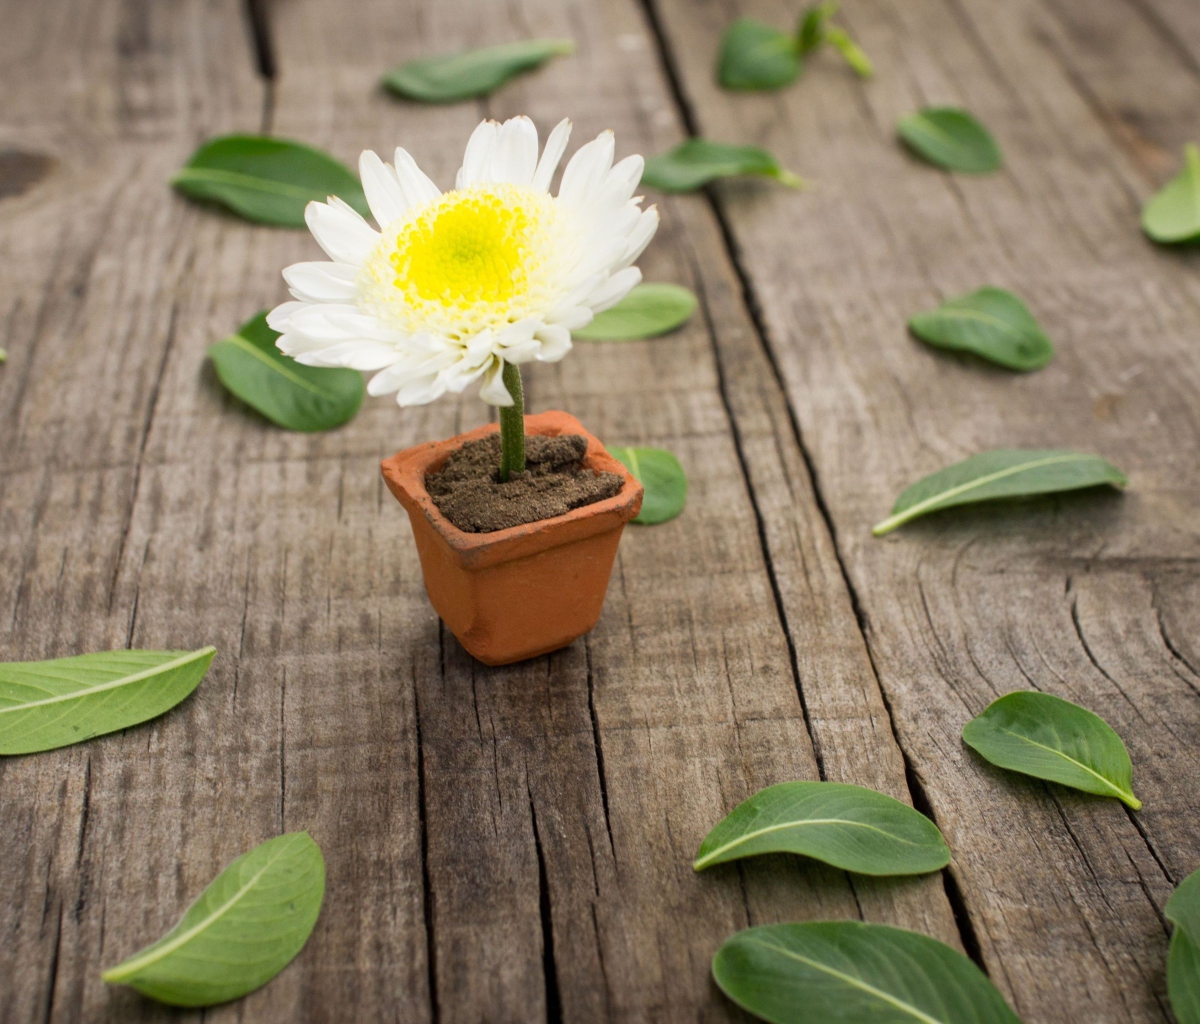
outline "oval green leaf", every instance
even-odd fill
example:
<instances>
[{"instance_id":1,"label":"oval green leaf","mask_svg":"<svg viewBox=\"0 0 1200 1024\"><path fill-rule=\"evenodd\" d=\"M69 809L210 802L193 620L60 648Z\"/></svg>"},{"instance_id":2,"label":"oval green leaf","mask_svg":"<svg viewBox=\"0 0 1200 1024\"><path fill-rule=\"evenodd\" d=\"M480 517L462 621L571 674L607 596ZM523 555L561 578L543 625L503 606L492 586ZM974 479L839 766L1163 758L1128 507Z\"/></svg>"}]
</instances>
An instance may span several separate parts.
<instances>
[{"instance_id":1,"label":"oval green leaf","mask_svg":"<svg viewBox=\"0 0 1200 1024\"><path fill-rule=\"evenodd\" d=\"M669 283L648 283L635 286L626 297L615 306L598 314L586 328L572 332L575 338L594 341L631 340L651 338L673 330L687 321L696 309L697 299L689 289Z\"/></svg>"},{"instance_id":2,"label":"oval green leaf","mask_svg":"<svg viewBox=\"0 0 1200 1024\"><path fill-rule=\"evenodd\" d=\"M667 153L652 158L646 162L641 183L669 192L685 192L694 190L716 179L746 175L773 178L790 187L801 187L804 183L802 179L781 167L773 156L765 150L751 146L738 146L693 137Z\"/></svg>"},{"instance_id":3,"label":"oval green leaf","mask_svg":"<svg viewBox=\"0 0 1200 1024\"><path fill-rule=\"evenodd\" d=\"M270 225L297 228L305 228L304 210L310 201L324 201L331 196L338 196L365 217L371 215L359 180L346 166L327 154L297 142L261 136L231 135L214 139L202 146L170 181L178 190L193 198L215 202L249 220Z\"/></svg>"},{"instance_id":4,"label":"oval green leaf","mask_svg":"<svg viewBox=\"0 0 1200 1024\"><path fill-rule=\"evenodd\" d=\"M1167 966L1168 993L1178 1024L1200 1024L1200 869L1189 875L1177 888L1166 905L1165 915L1175 925L1170 944Z\"/></svg>"},{"instance_id":5,"label":"oval green leaf","mask_svg":"<svg viewBox=\"0 0 1200 1024\"><path fill-rule=\"evenodd\" d=\"M1144 232L1154 241L1166 244L1200 240L1200 150L1194 143L1185 146L1185 166L1181 172L1147 202L1143 209L1141 221Z\"/></svg>"},{"instance_id":6,"label":"oval green leaf","mask_svg":"<svg viewBox=\"0 0 1200 1024\"><path fill-rule=\"evenodd\" d=\"M926 108L902 119L897 126L900 137L916 154L933 164L950 170L971 173L984 173L996 170L1003 164L999 148L985 127L968 111L955 108Z\"/></svg>"},{"instance_id":7,"label":"oval green leaf","mask_svg":"<svg viewBox=\"0 0 1200 1024\"><path fill-rule=\"evenodd\" d=\"M932 311L915 315L908 322L909 329L920 339L938 348L969 352L1010 369L1028 371L1044 367L1054 356L1053 346L1021 299L1009 291L992 287L984 287L972 293L948 300Z\"/></svg>"},{"instance_id":8,"label":"oval green leaf","mask_svg":"<svg viewBox=\"0 0 1200 1024\"><path fill-rule=\"evenodd\" d=\"M962 740L990 762L1010 770L1099 795L1118 798L1137 811L1142 805L1132 792L1132 766L1126 747L1115 731L1098 715L1061 698L1036 691L1015 691L996 700L963 728Z\"/></svg>"},{"instance_id":9,"label":"oval green leaf","mask_svg":"<svg viewBox=\"0 0 1200 1024\"><path fill-rule=\"evenodd\" d=\"M873 528L875 536L881 536L916 518L934 511L959 505L1001 498L1011 498L1063 492L1106 484L1119 488L1126 487L1127 479L1115 466L1098 456L1061 450L1021 450L999 449L978 454L927 476L902 492L888 517Z\"/></svg>"},{"instance_id":10,"label":"oval green leaf","mask_svg":"<svg viewBox=\"0 0 1200 1024\"><path fill-rule=\"evenodd\" d=\"M713 957L713 977L723 992L743 1009L775 1024L1021 1024L983 972L961 952L925 935L888 926L851 921L835 921L761 926L740 931L725 942Z\"/></svg>"},{"instance_id":11,"label":"oval green leaf","mask_svg":"<svg viewBox=\"0 0 1200 1024\"><path fill-rule=\"evenodd\" d=\"M229 391L277 425L289 430L311 432L330 429L350 421L360 408L365 392L362 374L353 369L312 367L301 364L277 350L275 342L280 335L267 325L264 310L242 326L237 333L211 346L209 350L221 382Z\"/></svg>"},{"instance_id":12,"label":"oval green leaf","mask_svg":"<svg viewBox=\"0 0 1200 1024\"><path fill-rule=\"evenodd\" d=\"M817 51L827 41L828 22L837 11L839 4L834 0L824 0L808 7L801 15L796 37L796 45L801 56L807 56Z\"/></svg>"},{"instance_id":13,"label":"oval green leaf","mask_svg":"<svg viewBox=\"0 0 1200 1024\"><path fill-rule=\"evenodd\" d=\"M725 88L744 91L776 89L792 83L797 77L801 68L796 39L790 35L760 21L750 18L738 18L727 30L723 38L718 64L718 79Z\"/></svg>"},{"instance_id":14,"label":"oval green leaf","mask_svg":"<svg viewBox=\"0 0 1200 1024\"><path fill-rule=\"evenodd\" d=\"M453 54L416 59L398 66L384 78L383 83L389 90L406 98L431 103L450 103L489 94L517 75L537 68L553 57L574 53L574 41L562 39L531 39Z\"/></svg>"},{"instance_id":15,"label":"oval green leaf","mask_svg":"<svg viewBox=\"0 0 1200 1024\"><path fill-rule=\"evenodd\" d=\"M106 982L131 986L146 996L175 1006L196 1007L215 1005L241 997L269 982L300 952L311 933L322 906L326 873L320 848L305 831L270 839L233 861L200 895L176 926L161 939L101 975Z\"/></svg>"},{"instance_id":16,"label":"oval green leaf","mask_svg":"<svg viewBox=\"0 0 1200 1024\"><path fill-rule=\"evenodd\" d=\"M644 490L642 508L633 522L644 524L658 524L678 516L686 504L687 478L677 458L669 451L651 447L610 447L609 452L616 458L642 483Z\"/></svg>"},{"instance_id":17,"label":"oval green leaf","mask_svg":"<svg viewBox=\"0 0 1200 1024\"><path fill-rule=\"evenodd\" d=\"M782 852L804 855L848 871L875 876L922 874L938 870L950 863L950 852L937 826L920 812L888 795L854 785L831 782L795 781L767 787L737 806L702 842L692 867L696 870L753 855Z\"/></svg>"},{"instance_id":18,"label":"oval green leaf","mask_svg":"<svg viewBox=\"0 0 1200 1024\"><path fill-rule=\"evenodd\" d=\"M134 726L163 714L190 695L205 675L216 650L210 646L193 652L120 650L35 662L0 663L0 755L26 754L54 749Z\"/></svg>"}]
</instances>

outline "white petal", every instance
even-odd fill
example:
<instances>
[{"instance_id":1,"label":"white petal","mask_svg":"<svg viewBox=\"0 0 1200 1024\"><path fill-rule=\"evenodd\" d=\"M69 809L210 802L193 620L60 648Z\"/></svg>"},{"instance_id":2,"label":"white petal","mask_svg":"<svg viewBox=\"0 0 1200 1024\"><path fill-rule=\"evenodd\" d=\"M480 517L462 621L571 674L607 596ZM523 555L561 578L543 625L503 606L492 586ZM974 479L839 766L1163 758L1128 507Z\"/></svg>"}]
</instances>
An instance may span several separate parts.
<instances>
[{"instance_id":1,"label":"white petal","mask_svg":"<svg viewBox=\"0 0 1200 1024\"><path fill-rule=\"evenodd\" d=\"M508 326L495 337L495 344L498 349L506 349L513 346L524 345L532 339L536 330L542 325L542 321L534 317L528 317Z\"/></svg>"},{"instance_id":2,"label":"white petal","mask_svg":"<svg viewBox=\"0 0 1200 1024\"><path fill-rule=\"evenodd\" d=\"M537 360L544 362L555 362L561 360L572 348L570 333L567 329L561 326L551 324L538 331L537 337L542 343L542 348Z\"/></svg>"},{"instance_id":3,"label":"white petal","mask_svg":"<svg viewBox=\"0 0 1200 1024\"><path fill-rule=\"evenodd\" d=\"M543 343L537 339L531 338L523 343L507 347L503 350L503 358L505 362L520 365L540 359L543 348Z\"/></svg>"},{"instance_id":4,"label":"white petal","mask_svg":"<svg viewBox=\"0 0 1200 1024\"><path fill-rule=\"evenodd\" d=\"M325 252L336 262L360 266L377 243L380 237L358 213L335 197L330 197L330 203L310 202L305 209L305 219L314 237Z\"/></svg>"},{"instance_id":5,"label":"white petal","mask_svg":"<svg viewBox=\"0 0 1200 1024\"><path fill-rule=\"evenodd\" d=\"M569 119L563 119L551 132L531 182L531 188L539 192L547 192L550 187L554 174L561 160L571 134L572 124Z\"/></svg>"},{"instance_id":6,"label":"white petal","mask_svg":"<svg viewBox=\"0 0 1200 1024\"><path fill-rule=\"evenodd\" d=\"M444 382L437 376L407 382L397 390L396 403L402 407L427 404L442 396L446 390Z\"/></svg>"},{"instance_id":7,"label":"white petal","mask_svg":"<svg viewBox=\"0 0 1200 1024\"><path fill-rule=\"evenodd\" d=\"M325 367L344 367L365 371L373 371L397 362L398 353L395 347L367 340L334 341L313 339L301 334L286 333L275 342L280 351L305 365Z\"/></svg>"},{"instance_id":8,"label":"white petal","mask_svg":"<svg viewBox=\"0 0 1200 1024\"><path fill-rule=\"evenodd\" d=\"M619 302L641 281L642 273L638 267L627 267L612 275L589 299L588 303L595 313L599 313L614 306Z\"/></svg>"},{"instance_id":9,"label":"white petal","mask_svg":"<svg viewBox=\"0 0 1200 1024\"><path fill-rule=\"evenodd\" d=\"M375 152L368 150L361 154L359 164L360 176L369 207L378 225L382 228L400 218L407 208L407 202L393 168L384 163Z\"/></svg>"},{"instance_id":10,"label":"white petal","mask_svg":"<svg viewBox=\"0 0 1200 1024\"><path fill-rule=\"evenodd\" d=\"M594 311L587 306L581 305L558 307L545 319L548 324L557 324L569 331L577 331L589 325L594 318Z\"/></svg>"},{"instance_id":11,"label":"white petal","mask_svg":"<svg viewBox=\"0 0 1200 1024\"><path fill-rule=\"evenodd\" d=\"M484 120L477 126L467 144L463 162L456 179L456 188L461 189L483 182L490 166L492 152L499 128L498 122L492 120Z\"/></svg>"},{"instance_id":12,"label":"white petal","mask_svg":"<svg viewBox=\"0 0 1200 1024\"><path fill-rule=\"evenodd\" d=\"M411 375L411 370L402 363L397 363L388 366L373 376L367 384L367 391L370 396L377 397L398 391Z\"/></svg>"},{"instance_id":13,"label":"white petal","mask_svg":"<svg viewBox=\"0 0 1200 1024\"><path fill-rule=\"evenodd\" d=\"M438 198L442 194L435 184L420 170L415 161L403 148L397 148L395 152L395 170L404 195L410 207Z\"/></svg>"},{"instance_id":14,"label":"white petal","mask_svg":"<svg viewBox=\"0 0 1200 1024\"><path fill-rule=\"evenodd\" d=\"M605 130L596 139L582 146L569 161L560 186L558 198L569 205L582 206L591 192L598 187L611 167L615 145L613 131Z\"/></svg>"},{"instance_id":15,"label":"white petal","mask_svg":"<svg viewBox=\"0 0 1200 1024\"><path fill-rule=\"evenodd\" d=\"M283 333L286 329L291 316L308 307L309 303L301 301L287 301L274 308L268 315L267 324L271 329Z\"/></svg>"},{"instance_id":16,"label":"white petal","mask_svg":"<svg viewBox=\"0 0 1200 1024\"><path fill-rule=\"evenodd\" d=\"M480 398L492 405L504 407L512 406L514 401L502 379L503 360L496 359L494 365L483 374L483 382L479 394Z\"/></svg>"},{"instance_id":17,"label":"white petal","mask_svg":"<svg viewBox=\"0 0 1200 1024\"><path fill-rule=\"evenodd\" d=\"M659 215L655 205L641 213L638 223L628 237L626 250L618 265L624 267L632 263L640 256L654 236L659 224Z\"/></svg>"},{"instance_id":18,"label":"white petal","mask_svg":"<svg viewBox=\"0 0 1200 1024\"><path fill-rule=\"evenodd\" d=\"M531 119L526 116L519 116L508 120L500 127L492 153L488 173L489 180L495 182L505 182L520 186L528 187L534 175L538 161L538 142L537 131Z\"/></svg>"},{"instance_id":19,"label":"white petal","mask_svg":"<svg viewBox=\"0 0 1200 1024\"><path fill-rule=\"evenodd\" d=\"M283 275L293 295L304 302L353 302L357 293L356 283L358 268L348 264L327 262L303 262L284 268Z\"/></svg>"}]
</instances>

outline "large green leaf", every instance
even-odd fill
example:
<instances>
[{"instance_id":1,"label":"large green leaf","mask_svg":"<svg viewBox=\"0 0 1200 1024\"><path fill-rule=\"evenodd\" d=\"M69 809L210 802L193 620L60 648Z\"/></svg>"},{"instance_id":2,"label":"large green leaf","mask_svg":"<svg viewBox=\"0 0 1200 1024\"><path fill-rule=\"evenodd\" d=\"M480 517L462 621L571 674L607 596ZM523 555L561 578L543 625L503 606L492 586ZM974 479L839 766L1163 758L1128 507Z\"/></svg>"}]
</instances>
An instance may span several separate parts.
<instances>
[{"instance_id":1,"label":"large green leaf","mask_svg":"<svg viewBox=\"0 0 1200 1024\"><path fill-rule=\"evenodd\" d=\"M955 108L926 108L902 119L897 126L900 137L915 153L931 163L951 170L969 173L983 173L996 170L1003 164L999 148L985 127L968 111Z\"/></svg>"},{"instance_id":2,"label":"large green leaf","mask_svg":"<svg viewBox=\"0 0 1200 1024\"><path fill-rule=\"evenodd\" d=\"M693 137L667 153L652 158L646 162L642 180L643 184L669 192L682 192L691 191L719 178L749 175L773 178L790 187L801 187L803 180L780 166L775 157L763 149L752 146L737 146Z\"/></svg>"},{"instance_id":3,"label":"large green leaf","mask_svg":"<svg viewBox=\"0 0 1200 1024\"><path fill-rule=\"evenodd\" d=\"M760 926L739 932L723 943L713 959L713 976L723 992L744 1009L774 1024L1020 1024L1019 1020L981 970L963 954L925 935L884 925L841 921Z\"/></svg>"},{"instance_id":4,"label":"large green leaf","mask_svg":"<svg viewBox=\"0 0 1200 1024\"><path fill-rule=\"evenodd\" d=\"M644 494L641 510L632 522L646 524L658 524L678 516L686 504L687 478L677 458L670 451L649 447L609 447L609 452L622 463L643 484Z\"/></svg>"},{"instance_id":5,"label":"large green leaf","mask_svg":"<svg viewBox=\"0 0 1200 1024\"><path fill-rule=\"evenodd\" d=\"M1158 243L1176 243L1200 240L1200 150L1194 143L1185 146L1185 165L1182 171L1146 203L1142 213L1142 228L1149 237Z\"/></svg>"},{"instance_id":6,"label":"large green leaf","mask_svg":"<svg viewBox=\"0 0 1200 1024\"><path fill-rule=\"evenodd\" d=\"M888 517L873 528L874 535L881 536L918 517L940 509L987 500L1063 492L1106 484L1119 488L1126 486L1127 479L1115 466L1098 456L1059 450L1021 450L999 449L978 454L927 476L902 492Z\"/></svg>"},{"instance_id":7,"label":"large green leaf","mask_svg":"<svg viewBox=\"0 0 1200 1024\"><path fill-rule=\"evenodd\" d=\"M309 201L324 201L330 196L338 196L365 217L370 213L360 181L346 166L327 154L298 142L262 136L232 135L214 139L202 146L170 181L178 190L194 198L216 202L249 220L272 225L297 228L305 227L304 211Z\"/></svg>"},{"instance_id":8,"label":"large green leaf","mask_svg":"<svg viewBox=\"0 0 1200 1024\"><path fill-rule=\"evenodd\" d=\"M888 795L854 785L831 782L797 781L768 786L737 806L702 842L693 865L695 870L753 855L778 852L801 854L845 870L872 876L920 874L938 870L950 862L950 852L937 826L920 812Z\"/></svg>"},{"instance_id":9,"label":"large green leaf","mask_svg":"<svg viewBox=\"0 0 1200 1024\"><path fill-rule=\"evenodd\" d=\"M323 854L307 832L296 832L270 839L233 861L200 895L176 926L161 939L103 974L105 982L129 985L145 995L172 1005L190 1007L208 1006L239 998L267 983L300 952L315 924L323 901L325 877Z\"/></svg>"},{"instance_id":10,"label":"large green leaf","mask_svg":"<svg viewBox=\"0 0 1200 1024\"><path fill-rule=\"evenodd\" d=\"M237 333L211 346L209 350L221 381L228 390L276 424L289 430L311 432L329 429L350 421L360 408L365 391L361 373L353 369L312 367L301 364L278 350L275 343L280 334L267 325L264 310L242 326Z\"/></svg>"},{"instance_id":11,"label":"large green leaf","mask_svg":"<svg viewBox=\"0 0 1200 1024\"><path fill-rule=\"evenodd\" d=\"M718 62L718 79L724 87L737 90L763 90L780 88L793 82L800 72L801 62L797 52L797 41L793 36L755 19L742 17L733 22L724 35Z\"/></svg>"},{"instance_id":12,"label":"large green leaf","mask_svg":"<svg viewBox=\"0 0 1200 1024\"><path fill-rule=\"evenodd\" d=\"M54 749L124 729L161 715L191 694L205 674L216 650L210 646L193 652L120 650L35 662L0 663L0 754L15 755Z\"/></svg>"},{"instance_id":13,"label":"large green leaf","mask_svg":"<svg viewBox=\"0 0 1200 1024\"><path fill-rule=\"evenodd\" d=\"M697 306L696 296L688 289L677 285L664 283L647 283L635 286L629 294L614 307L598 314L587 327L572 332L575 338L595 341L644 339L654 337L675 329L688 320Z\"/></svg>"},{"instance_id":14,"label":"large green leaf","mask_svg":"<svg viewBox=\"0 0 1200 1024\"><path fill-rule=\"evenodd\" d=\"M1167 977L1168 991L1173 1011L1179 1024L1200 1024L1200 869L1187 876L1177 888L1166 905L1165 915L1174 924L1167 964Z\"/></svg>"},{"instance_id":15,"label":"large green leaf","mask_svg":"<svg viewBox=\"0 0 1200 1024\"><path fill-rule=\"evenodd\" d=\"M1053 695L1032 691L1015 691L996 700L963 728L962 740L989 761L1001 767L1089 792L1120 799L1136 810L1142 805L1132 792L1132 765L1123 741L1103 719L1088 710Z\"/></svg>"},{"instance_id":16,"label":"large green leaf","mask_svg":"<svg viewBox=\"0 0 1200 1024\"><path fill-rule=\"evenodd\" d=\"M934 310L913 316L908 323L910 330L920 339L939 348L969 352L1011 369L1029 371L1045 366L1054 356L1053 346L1021 299L1007 290L991 287L984 287L972 293L948 300Z\"/></svg>"},{"instance_id":17,"label":"large green leaf","mask_svg":"<svg viewBox=\"0 0 1200 1024\"><path fill-rule=\"evenodd\" d=\"M531 39L454 54L415 59L398 66L384 78L384 85L393 92L410 99L433 103L454 102L489 94L520 73L535 69L553 57L573 53L574 41L563 39Z\"/></svg>"}]
</instances>

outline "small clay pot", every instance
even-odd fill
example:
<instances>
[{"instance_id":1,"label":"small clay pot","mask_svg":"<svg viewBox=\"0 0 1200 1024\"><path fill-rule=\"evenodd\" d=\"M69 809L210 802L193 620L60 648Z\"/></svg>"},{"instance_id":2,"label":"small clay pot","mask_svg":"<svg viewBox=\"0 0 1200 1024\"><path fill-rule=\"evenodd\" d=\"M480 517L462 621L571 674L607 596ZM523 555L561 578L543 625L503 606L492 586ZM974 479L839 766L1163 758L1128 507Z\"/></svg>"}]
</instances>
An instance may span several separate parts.
<instances>
[{"instance_id":1,"label":"small clay pot","mask_svg":"<svg viewBox=\"0 0 1200 1024\"><path fill-rule=\"evenodd\" d=\"M575 434L587 437L586 468L622 475L625 483L616 495L556 517L488 533L468 533L458 529L440 513L426 489L425 475L436 471L460 446L499 430L494 424L442 441L423 444L402 451L380 464L387 486L409 514L428 596L435 610L469 653L488 665L501 665L527 659L561 648L592 629L599 618L620 537L626 522L638 515L643 498L643 486L575 418L563 412L553 411L525 417L526 434L547 435Z\"/></svg>"}]
</instances>

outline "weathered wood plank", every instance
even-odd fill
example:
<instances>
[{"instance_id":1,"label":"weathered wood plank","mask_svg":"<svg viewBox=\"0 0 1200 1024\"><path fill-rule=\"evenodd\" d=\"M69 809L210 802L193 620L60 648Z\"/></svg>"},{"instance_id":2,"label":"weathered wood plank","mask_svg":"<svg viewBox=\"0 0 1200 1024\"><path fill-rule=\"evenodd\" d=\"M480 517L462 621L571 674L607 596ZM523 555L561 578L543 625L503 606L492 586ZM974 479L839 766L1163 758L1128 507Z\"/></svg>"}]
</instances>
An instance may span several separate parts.
<instances>
[{"instance_id":1,"label":"weathered wood plank","mask_svg":"<svg viewBox=\"0 0 1200 1024\"><path fill-rule=\"evenodd\" d=\"M1177 623L1196 616L1195 591L1181 589L1198 550L1193 510L1200 490L1189 451L1197 445L1194 406L1196 303L1183 258L1154 252L1136 228L1138 204L1148 190L1045 41L1073 43L1039 4L862 2L845 13L880 72L867 86L821 57L796 88L771 96L732 96L716 89L710 70L720 32L737 12L785 24L795 14L783 4L699 4L660 0L655 4L699 128L713 137L764 144L821 186L803 197L751 184L717 189L764 319L865 619L870 646L905 749L956 854L955 870L991 973L1026 1020L1162 1020L1165 934L1157 912L1180 870L1193 866L1194 772L1200 713ZM1129 741L1147 811L1134 818L1118 807L1004 776L963 752L961 725L999 692L1031 685L1079 700L1107 717ZM1132 472L1132 493L1123 499L1095 496L942 516L882 542L868 534L904 484L983 447L1066 445L1105 452ZM906 316L983 282L1008 285L1026 296L1061 348L1055 364L1035 376L1019 378L925 350L904 334ZM892 141L896 117L931 101L965 104L994 129L1008 156L1006 172L984 179L953 178L915 163ZM1156 105L1193 87L1167 65ZM1159 122L1178 126L1185 113L1171 108ZM1137 35L1107 45L1138 46Z\"/></svg>"}]
</instances>

